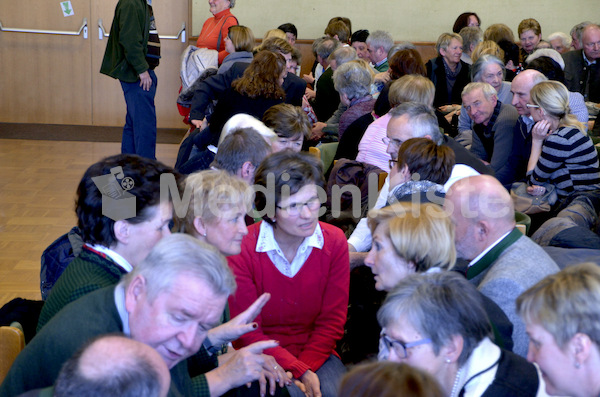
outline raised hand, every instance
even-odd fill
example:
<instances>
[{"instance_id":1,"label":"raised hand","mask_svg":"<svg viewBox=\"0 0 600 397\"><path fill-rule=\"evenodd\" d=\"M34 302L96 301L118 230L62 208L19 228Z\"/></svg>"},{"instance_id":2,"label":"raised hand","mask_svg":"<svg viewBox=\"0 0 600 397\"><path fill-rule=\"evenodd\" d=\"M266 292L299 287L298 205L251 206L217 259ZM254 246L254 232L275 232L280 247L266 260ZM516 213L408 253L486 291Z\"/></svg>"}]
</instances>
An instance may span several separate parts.
<instances>
[{"instance_id":1,"label":"raised hand","mask_svg":"<svg viewBox=\"0 0 600 397\"><path fill-rule=\"evenodd\" d=\"M257 328L257 323L252 322L261 311L264 306L269 300L271 295L268 293L263 293L258 299L243 312L229 321L214 328L208 332L208 337L212 345L215 346L229 343L237 339L241 336Z\"/></svg>"}]
</instances>

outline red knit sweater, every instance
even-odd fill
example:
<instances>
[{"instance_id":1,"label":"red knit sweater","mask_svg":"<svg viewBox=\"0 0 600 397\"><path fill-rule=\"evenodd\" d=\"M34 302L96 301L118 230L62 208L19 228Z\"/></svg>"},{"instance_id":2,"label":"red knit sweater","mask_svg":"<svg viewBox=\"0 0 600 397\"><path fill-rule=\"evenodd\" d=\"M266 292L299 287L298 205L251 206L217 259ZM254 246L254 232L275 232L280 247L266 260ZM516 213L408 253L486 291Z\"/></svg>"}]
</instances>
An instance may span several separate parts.
<instances>
[{"instance_id":1,"label":"red knit sweater","mask_svg":"<svg viewBox=\"0 0 600 397\"><path fill-rule=\"evenodd\" d=\"M223 60L229 53L225 50L225 39L227 36L229 27L239 24L229 8L216 14L211 18L207 19L204 24L197 40L196 47L201 48L215 49L219 51L218 62L220 66ZM218 43L219 32L221 32L221 43L219 49L216 48Z\"/></svg>"},{"instance_id":2,"label":"red knit sweater","mask_svg":"<svg viewBox=\"0 0 600 397\"><path fill-rule=\"evenodd\" d=\"M323 232L324 244L322 251L313 247L310 255L300 270L292 279L282 275L269 258L266 252L255 252L260 228L260 222L249 227L249 234L243 238L241 254L228 257L229 264L235 274L238 287L236 294L229 299L230 310L233 317L243 311L264 292L270 292L271 298L255 321L259 324L258 329L245 335L233 344L237 349L258 341L272 339L280 341L280 347L265 350L265 353L273 356L286 371L291 371L294 377L298 378L309 369L313 371L318 370L331 354L336 354L334 349L337 341L342 337L347 311L349 288L349 257L346 239L341 230L328 224L320 223Z\"/></svg>"}]
</instances>

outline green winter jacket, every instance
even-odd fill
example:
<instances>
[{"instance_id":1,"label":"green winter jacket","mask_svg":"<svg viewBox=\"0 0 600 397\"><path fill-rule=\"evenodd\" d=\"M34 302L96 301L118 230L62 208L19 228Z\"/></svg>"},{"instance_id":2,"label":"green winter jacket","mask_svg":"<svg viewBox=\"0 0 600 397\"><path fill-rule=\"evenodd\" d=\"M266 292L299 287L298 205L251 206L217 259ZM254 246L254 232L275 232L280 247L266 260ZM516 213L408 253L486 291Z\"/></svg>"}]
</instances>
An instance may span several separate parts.
<instances>
[{"instance_id":1,"label":"green winter jacket","mask_svg":"<svg viewBox=\"0 0 600 397\"><path fill-rule=\"evenodd\" d=\"M111 28L106 49L100 71L102 73L125 82L133 83L139 80L139 75L149 69L146 59L150 25L150 7L145 0L119 0L115 10L115 14Z\"/></svg>"}]
</instances>

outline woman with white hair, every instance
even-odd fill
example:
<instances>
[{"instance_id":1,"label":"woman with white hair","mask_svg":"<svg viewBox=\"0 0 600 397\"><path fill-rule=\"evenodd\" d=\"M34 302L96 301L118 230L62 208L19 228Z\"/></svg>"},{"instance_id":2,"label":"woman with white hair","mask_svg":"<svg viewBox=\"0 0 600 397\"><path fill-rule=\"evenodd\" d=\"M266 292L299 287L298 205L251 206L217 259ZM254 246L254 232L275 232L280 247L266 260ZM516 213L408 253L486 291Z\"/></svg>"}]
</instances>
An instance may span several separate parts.
<instances>
[{"instance_id":1,"label":"woman with white hair","mask_svg":"<svg viewBox=\"0 0 600 397\"><path fill-rule=\"evenodd\" d=\"M336 68L333 77L334 85L339 94L341 102L349 108L341 115L339 123L339 139L341 140L346 129L361 116L371 113L375 104L375 100L370 93L373 80L373 75L368 64L361 59L348 62Z\"/></svg>"},{"instance_id":2,"label":"woman with white hair","mask_svg":"<svg viewBox=\"0 0 600 397\"><path fill-rule=\"evenodd\" d=\"M527 169L527 173L531 185L528 189L529 193L535 195L540 195L546 193L546 188L541 185L546 182L555 186L559 199L563 201L574 192L595 190L600 189L600 172L598 156L595 148L591 140L585 133L584 125L575 118L571 113L569 105L569 93L567 89L562 83L555 81L544 81L535 85L530 91L531 103L527 104L533 119L536 123L532 129L532 148Z\"/></svg>"},{"instance_id":3,"label":"woman with white hair","mask_svg":"<svg viewBox=\"0 0 600 397\"><path fill-rule=\"evenodd\" d=\"M552 46L553 49L562 54L571 50L571 46L572 40L570 36L565 33L561 32L555 32L548 36L548 40Z\"/></svg>"},{"instance_id":4,"label":"woman with white hair","mask_svg":"<svg viewBox=\"0 0 600 397\"><path fill-rule=\"evenodd\" d=\"M382 328L379 359L406 363L432 374L440 384L446 396L492 396L499 397L518 396L522 397L539 395L537 390L543 391L543 382L534 365L513 353L498 347L490 339L492 329L477 289L462 276L455 272L440 272L405 276L388 295L377 315L378 320Z\"/></svg>"}]
</instances>

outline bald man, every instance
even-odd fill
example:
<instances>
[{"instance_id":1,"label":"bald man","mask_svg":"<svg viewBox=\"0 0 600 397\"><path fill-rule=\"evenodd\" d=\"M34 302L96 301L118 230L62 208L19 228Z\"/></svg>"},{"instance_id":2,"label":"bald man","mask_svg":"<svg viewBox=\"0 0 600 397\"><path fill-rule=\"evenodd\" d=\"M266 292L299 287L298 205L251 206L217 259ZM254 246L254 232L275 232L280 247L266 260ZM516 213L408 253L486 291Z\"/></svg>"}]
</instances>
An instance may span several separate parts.
<instances>
[{"instance_id":1,"label":"bald man","mask_svg":"<svg viewBox=\"0 0 600 397\"><path fill-rule=\"evenodd\" d=\"M167 396L171 379L169 370L166 364L159 354L152 348L145 344L123 336L115 335L110 335L98 338L76 354L64 364L58 377L54 389L54 397L97 396L134 397L134 396L163 397Z\"/></svg>"},{"instance_id":2,"label":"bald man","mask_svg":"<svg viewBox=\"0 0 600 397\"><path fill-rule=\"evenodd\" d=\"M526 175L528 162L531 150L531 131L535 123L531 117L530 110L527 106L530 101L530 92L534 85L547 79L543 74L530 68L519 73L513 80L511 84L512 104L516 109L519 115L513 131L512 151L509 157L510 161L505 166L507 186L509 189L512 182L524 180Z\"/></svg>"},{"instance_id":3,"label":"bald man","mask_svg":"<svg viewBox=\"0 0 600 397\"><path fill-rule=\"evenodd\" d=\"M461 179L453 184L447 192L444 207L455 226L455 243L458 257L469 261L466 277L485 295L491 299L502 309L513 324L513 332L514 352L526 358L529 343L524 324L516 313L515 300L522 292L546 276L559 271L557 264L546 254L544 250L515 228L514 209L512 200L509 193L496 178L484 174Z\"/></svg>"}]
</instances>

